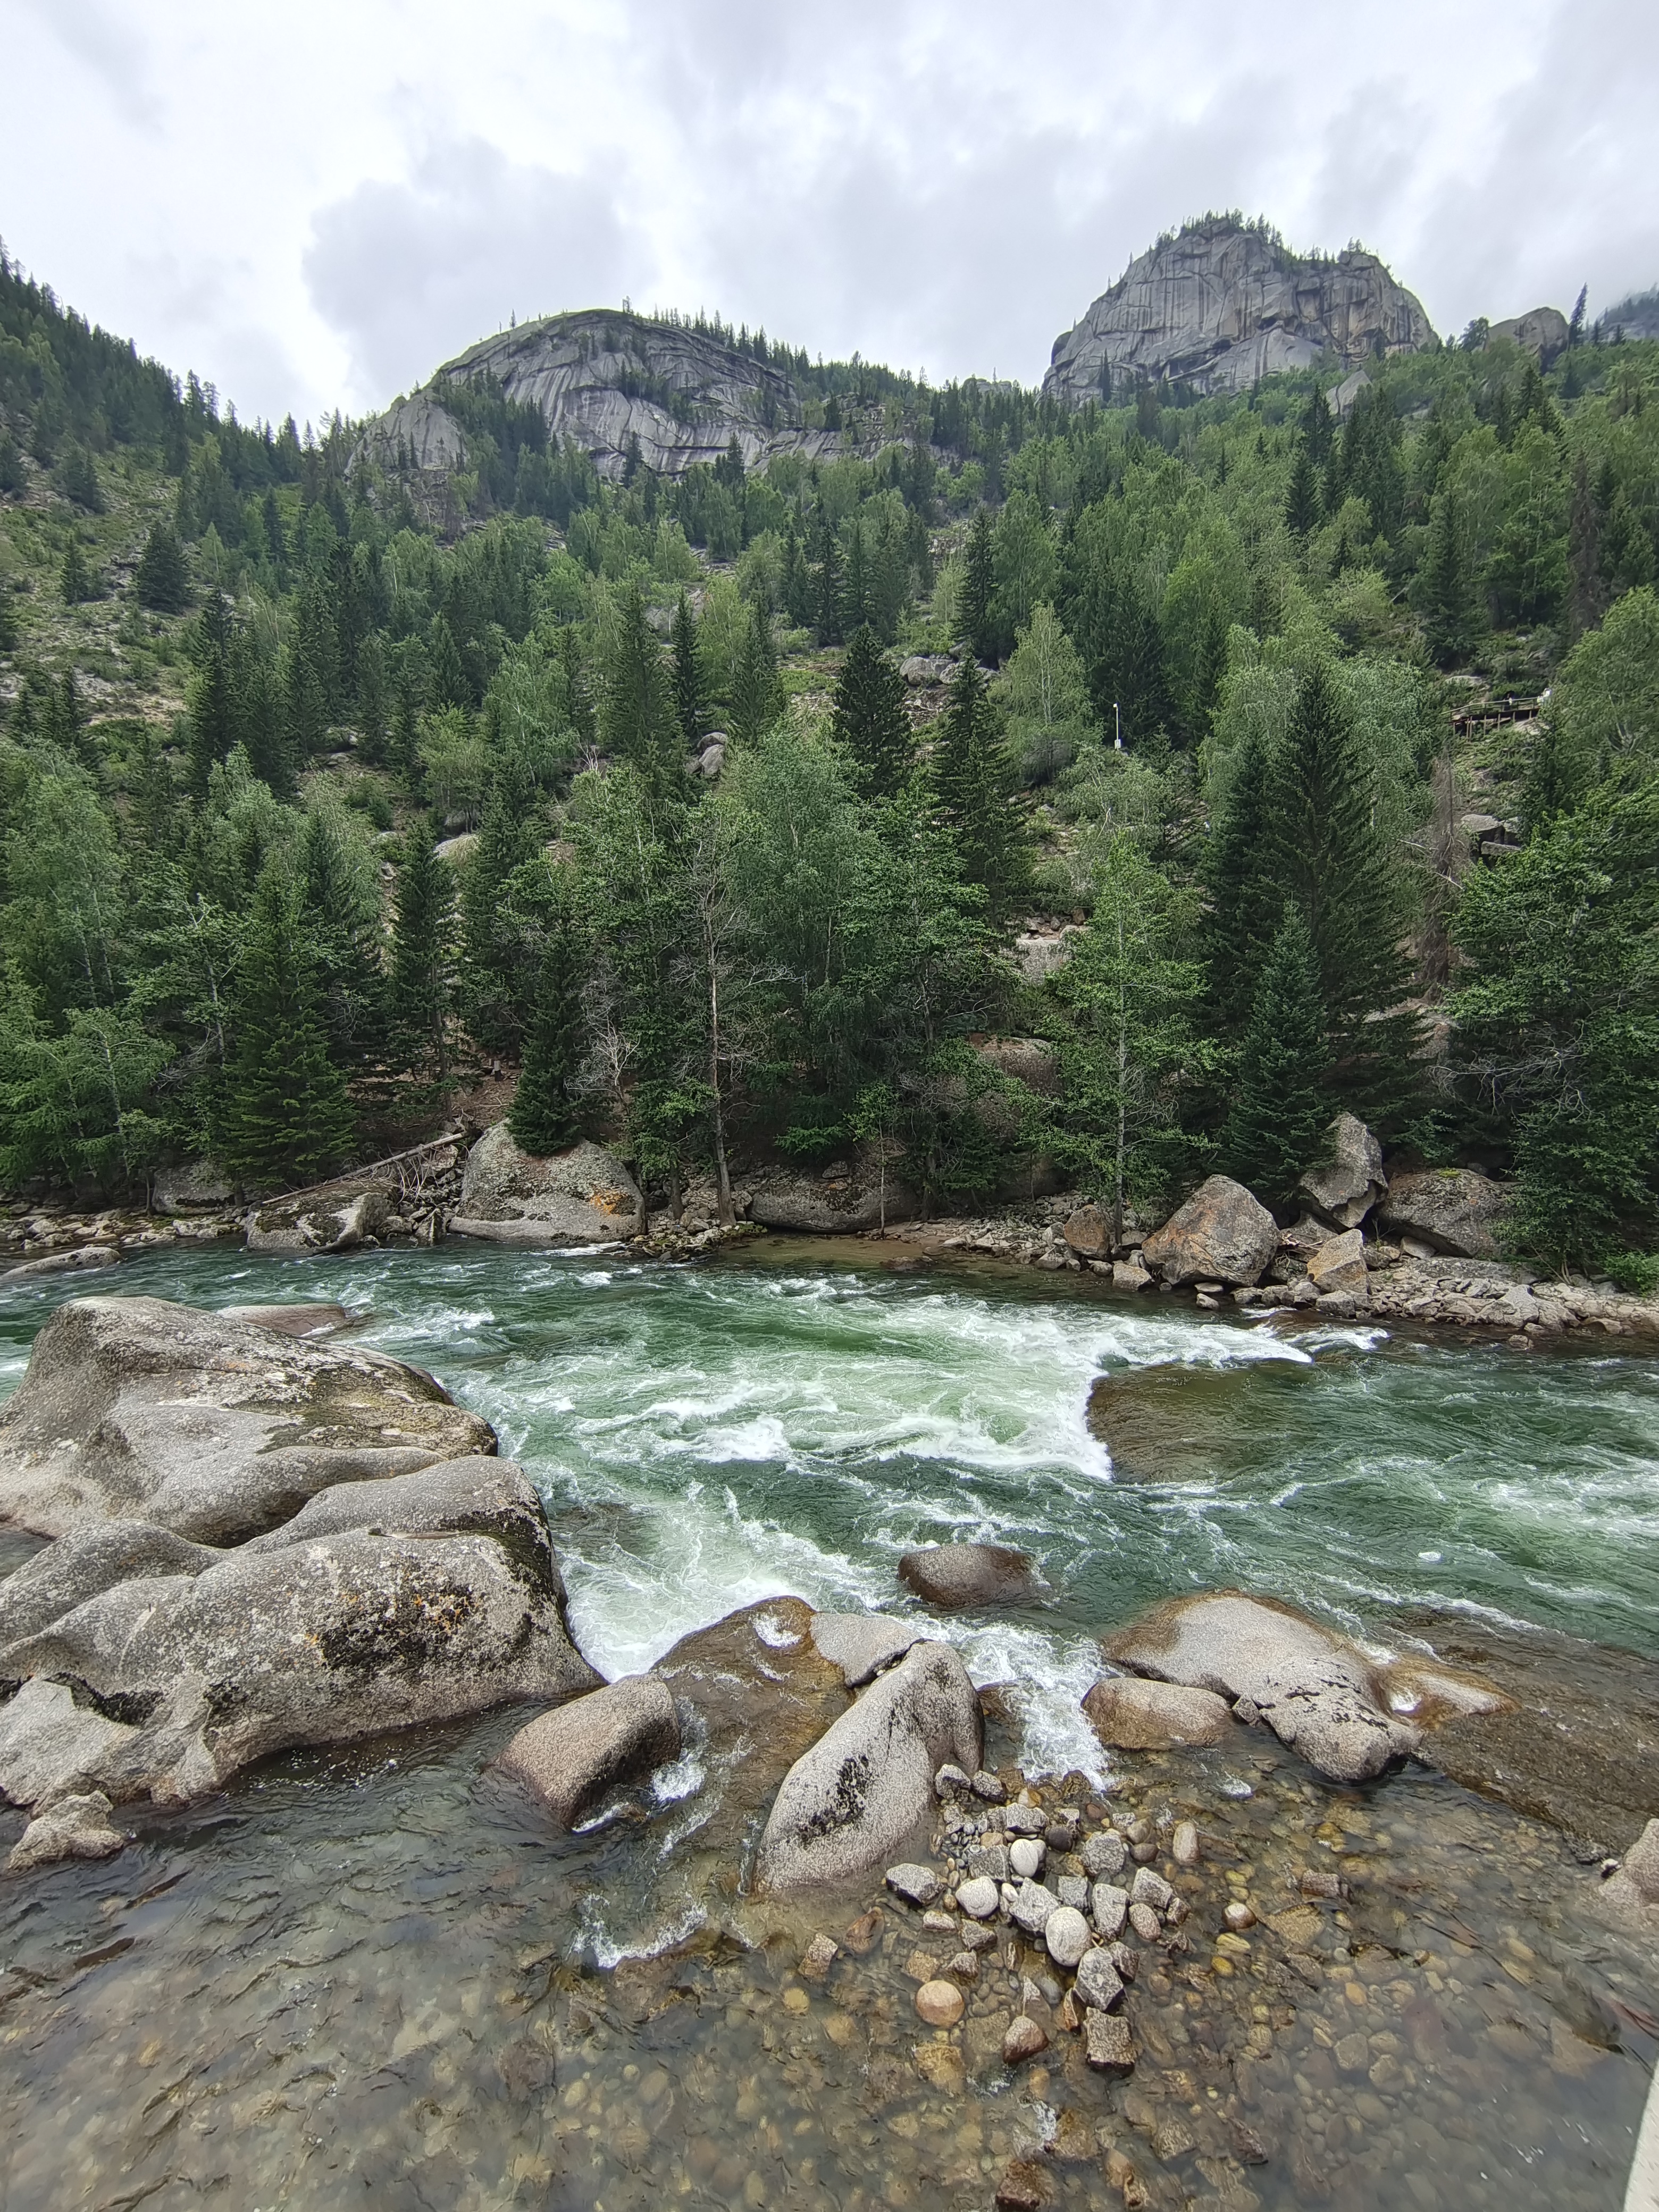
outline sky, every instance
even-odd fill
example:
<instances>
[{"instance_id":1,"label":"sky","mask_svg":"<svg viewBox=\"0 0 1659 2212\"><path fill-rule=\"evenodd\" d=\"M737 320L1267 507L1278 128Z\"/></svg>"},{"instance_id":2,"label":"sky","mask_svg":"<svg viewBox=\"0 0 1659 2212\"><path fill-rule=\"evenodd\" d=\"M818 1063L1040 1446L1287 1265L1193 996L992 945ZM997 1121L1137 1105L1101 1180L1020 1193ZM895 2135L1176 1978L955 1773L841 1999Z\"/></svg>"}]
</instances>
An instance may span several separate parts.
<instances>
[{"instance_id":1,"label":"sky","mask_svg":"<svg viewBox=\"0 0 1659 2212\"><path fill-rule=\"evenodd\" d=\"M706 307L828 356L862 355L941 379L975 372L1038 380L1054 341L1160 232L1212 207L1266 214L1299 250L1362 241L1382 256L1443 334L1589 292L1591 310L1659 282L1659 9L1650 0L498 0L487 10L426 0L240 1L0 0L6 122L0 137L0 232L12 257L81 311L179 371L193 368L246 418L370 414L508 319L592 304Z\"/></svg>"}]
</instances>

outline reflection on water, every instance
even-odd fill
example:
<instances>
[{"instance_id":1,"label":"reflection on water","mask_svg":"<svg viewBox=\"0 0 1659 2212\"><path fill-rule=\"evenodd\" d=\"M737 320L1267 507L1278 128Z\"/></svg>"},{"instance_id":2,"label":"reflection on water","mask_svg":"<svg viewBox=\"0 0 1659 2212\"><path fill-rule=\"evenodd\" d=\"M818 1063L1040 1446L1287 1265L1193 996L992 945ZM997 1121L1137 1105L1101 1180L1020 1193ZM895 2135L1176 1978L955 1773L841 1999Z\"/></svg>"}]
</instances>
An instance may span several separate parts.
<instances>
[{"instance_id":1,"label":"reflection on water","mask_svg":"<svg viewBox=\"0 0 1659 2212\"><path fill-rule=\"evenodd\" d=\"M137 1846L113 1863L0 1881L0 2200L9 2212L65 2206L632 2205L988 2206L1010 2159L1035 2155L1057 2203L1617 2208L1655 2045L1654 1958L1589 1917L1595 1876L1549 1831L1414 1770L1361 1792L1334 1792L1261 1736L1224 1754L1102 1756L1076 1716L1097 1630L1172 1589L1243 1582L1381 1633L1396 1608L1450 1606L1659 1653L1659 1386L1642 1359L1390 1341L1367 1329L1297 1334L970 1273L896 1278L790 1255L700 1272L443 1250L283 1264L226 1252L133 1264L119 1285L207 1304L334 1296L373 1310L369 1340L432 1367L525 1458L549 1503L584 1644L608 1674L648 1663L686 1630L783 1588L823 1605L902 1607L895 1558L913 1541L985 1535L1034 1551L1054 1594L1026 1613L950 1622L977 1680L1018 1682L1022 1735L1000 1750L1162 1820L1191 1811L1207 1838L1181 1948L1146 1961L1129 2002L1142 2057L1127 2084L1091 2077L1071 2034L1013 2079L996 2054L1031 1958L991 1953L962 2027L941 2040L916 2021L908 1964L933 1939L889 1902L879 1942L811 1985L794 1969L815 1925L734 1894L750 1808L715 1806L723 1768L689 1759L585 1836L560 1839L485 1767L522 1712L330 1756L277 1759L193 1814L143 1818ZM1085 1418L1094 1376L1178 1364L1204 1375L1205 1450L1123 1483ZM60 1284L0 1304L0 1381L15 1380ZM1219 1955L1212 1942L1231 1895L1284 1918ZM1304 1905L1287 1884L1297 1869L1342 1865L1352 1899ZM874 1900L863 1893L821 1909L833 1935Z\"/></svg>"}]
</instances>

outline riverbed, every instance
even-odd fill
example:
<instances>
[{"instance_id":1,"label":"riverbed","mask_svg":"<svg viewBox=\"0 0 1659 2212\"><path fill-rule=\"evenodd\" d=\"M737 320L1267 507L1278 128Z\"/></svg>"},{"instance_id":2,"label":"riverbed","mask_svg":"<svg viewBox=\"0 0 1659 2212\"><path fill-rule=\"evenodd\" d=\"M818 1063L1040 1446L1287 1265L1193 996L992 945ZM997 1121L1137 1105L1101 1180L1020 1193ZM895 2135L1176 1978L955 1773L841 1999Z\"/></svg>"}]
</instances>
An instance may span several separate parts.
<instances>
[{"instance_id":1,"label":"riverbed","mask_svg":"<svg viewBox=\"0 0 1659 2212\"><path fill-rule=\"evenodd\" d=\"M119 1289L208 1304L336 1298L363 1314L363 1339L434 1370L526 1467L545 1498L582 1648L607 1676L648 1667L689 1632L783 1591L829 1608L907 1610L896 1561L914 1543L974 1538L1019 1545L1040 1564L1047 1594L1022 1612L942 1621L980 1685L1004 1685L996 1755L1102 1810L1195 1816L1209 1841L1194 1925L1243 1883L1267 1912L1311 1915L1223 1972L1200 1943L1151 1971L1133 1997L1145 2054L1127 2086L1090 2077L1060 2036L1050 2063L1009 2078L983 2045L1026 1963L997 1956L954 2044L937 2045L910 2008L918 1932L890 1903L875 1944L811 1985L795 1970L813 1921L757 1906L699 1842L720 1783L691 1752L589 1833L560 1841L485 1768L522 1714L268 1765L186 1815L126 1814L140 1840L118 1861L0 1881L4 2206L275 2206L720 2203L988 2205L1009 2158L1033 2157L1058 2203L1123 2204L1104 2160L1115 2143L1149 2204L1618 2206L1659 2027L1651 1953L1596 1919L1595 1873L1566 1837L1413 1765L1362 1791L1334 1791L1258 1732L1214 1754L1104 1754L1077 1709L1097 1670L1096 1636L1161 1595L1224 1583L1266 1591L1392 1649L1438 1618L1499 1633L1539 1630L1659 1660L1659 1373L1612 1345L1534 1351L1111 1300L1094 1283L965 1266L894 1272L868 1246L848 1253L774 1239L699 1268L452 1247L292 1262L224 1249L141 1260L94 1282L56 1279L0 1297L0 1391L15 1387L34 1331L62 1297ZM1203 1454L1115 1467L1085 1412L1095 1377L1170 1387L1202 1416ZM1343 1861L1353 1896L1314 1910L1288 1888L1298 1869Z\"/></svg>"}]
</instances>

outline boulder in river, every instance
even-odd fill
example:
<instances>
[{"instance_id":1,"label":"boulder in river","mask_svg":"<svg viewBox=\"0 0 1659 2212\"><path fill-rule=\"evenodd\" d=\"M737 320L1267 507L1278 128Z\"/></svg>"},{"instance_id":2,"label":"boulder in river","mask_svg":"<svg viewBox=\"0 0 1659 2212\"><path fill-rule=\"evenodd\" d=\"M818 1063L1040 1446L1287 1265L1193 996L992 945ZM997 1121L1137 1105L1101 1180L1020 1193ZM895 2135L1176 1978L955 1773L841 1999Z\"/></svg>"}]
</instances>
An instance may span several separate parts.
<instances>
[{"instance_id":1,"label":"boulder in river","mask_svg":"<svg viewBox=\"0 0 1659 2212\"><path fill-rule=\"evenodd\" d=\"M430 1375L375 1351L283 1340L264 1328L153 1297L75 1299L57 1310L36 1338L23 1383L0 1414L0 1520L52 1536L79 1525L110 1519L142 1519L198 1542L223 1545L256 1535L289 1518L315 1492L350 1478L374 1478L495 1449L494 1432L480 1417L459 1409Z\"/></svg>"},{"instance_id":2,"label":"boulder in river","mask_svg":"<svg viewBox=\"0 0 1659 2212\"><path fill-rule=\"evenodd\" d=\"M215 1788L249 1761L287 1747L339 1742L413 1723L452 1719L519 1698L566 1698L595 1687L599 1679L568 1638L562 1580L540 1562L484 1534L377 1534L355 1528L272 1550L238 1551L198 1575L138 1576L86 1601L48 1627L0 1650L0 1676L72 1683L123 1724L93 1761L87 1777L116 1800L148 1794L161 1802L185 1802Z\"/></svg>"},{"instance_id":3,"label":"boulder in river","mask_svg":"<svg viewBox=\"0 0 1659 2212\"><path fill-rule=\"evenodd\" d=\"M123 1582L140 1577L196 1575L221 1562L226 1554L143 1520L100 1522L71 1530L36 1553L0 1583L0 1646L9 1644L46 1628L84 1601Z\"/></svg>"},{"instance_id":4,"label":"boulder in river","mask_svg":"<svg viewBox=\"0 0 1659 2212\"><path fill-rule=\"evenodd\" d=\"M1393 1759L1418 1748L1421 1732L1394 1717L1371 1663L1348 1641L1277 1601L1221 1591L1168 1600L1104 1640L1105 1655L1116 1664L1156 1680L1208 1690L1229 1700L1248 1697L1279 1737L1331 1779L1351 1783L1375 1776Z\"/></svg>"},{"instance_id":5,"label":"boulder in river","mask_svg":"<svg viewBox=\"0 0 1659 2212\"><path fill-rule=\"evenodd\" d=\"M1510 1202L1505 1188L1468 1169L1437 1169L1395 1176L1377 1217L1380 1225L1391 1234L1420 1241L1439 1253L1469 1259L1496 1259L1499 1252L1499 1232Z\"/></svg>"},{"instance_id":6,"label":"boulder in river","mask_svg":"<svg viewBox=\"0 0 1659 2212\"><path fill-rule=\"evenodd\" d=\"M1255 1285L1278 1248L1279 1229L1272 1214L1242 1185L1222 1175L1209 1176L1165 1224L1147 1238L1140 1251L1143 1263L1170 1287L1210 1280L1234 1285Z\"/></svg>"},{"instance_id":7,"label":"boulder in river","mask_svg":"<svg viewBox=\"0 0 1659 2212\"><path fill-rule=\"evenodd\" d=\"M1076 1209L1066 1219L1062 1231L1066 1245L1081 1257L1105 1260L1110 1257L1112 1248L1111 1218L1100 1208L1090 1202Z\"/></svg>"},{"instance_id":8,"label":"boulder in river","mask_svg":"<svg viewBox=\"0 0 1659 2212\"><path fill-rule=\"evenodd\" d=\"M489 1241L556 1247L608 1242L633 1234L639 1225L643 1202L628 1167L603 1147L586 1140L562 1152L543 1158L526 1153L516 1144L505 1121L485 1131L466 1156L459 1206L448 1226L457 1233Z\"/></svg>"},{"instance_id":9,"label":"boulder in river","mask_svg":"<svg viewBox=\"0 0 1659 2212\"><path fill-rule=\"evenodd\" d=\"M1356 1227L1328 1238L1308 1258L1307 1274L1319 1295L1345 1294L1364 1303L1369 1297L1369 1279L1362 1232Z\"/></svg>"},{"instance_id":10,"label":"boulder in river","mask_svg":"<svg viewBox=\"0 0 1659 2212\"><path fill-rule=\"evenodd\" d=\"M819 1655L840 1668L848 1688L857 1689L897 1660L926 1635L922 1627L890 1615L814 1613L810 1632Z\"/></svg>"},{"instance_id":11,"label":"boulder in river","mask_svg":"<svg viewBox=\"0 0 1659 2212\"><path fill-rule=\"evenodd\" d=\"M1327 1159L1304 1173L1297 1193L1320 1218L1340 1230L1357 1229L1389 1187L1383 1171L1382 1146L1373 1133L1353 1115L1344 1111L1330 1125L1330 1148Z\"/></svg>"},{"instance_id":12,"label":"boulder in river","mask_svg":"<svg viewBox=\"0 0 1659 2212\"><path fill-rule=\"evenodd\" d=\"M894 1862L934 1815L933 1776L946 1761L973 1773L981 1763L982 1732L978 1701L959 1656L949 1645L930 1642L915 1644L903 1660L878 1677L787 1772L761 1838L757 1886L780 1894L846 1881Z\"/></svg>"},{"instance_id":13,"label":"boulder in river","mask_svg":"<svg viewBox=\"0 0 1659 2212\"><path fill-rule=\"evenodd\" d=\"M155 1210L171 1216L216 1212L233 1205L237 1193L230 1177L212 1161L197 1159L158 1170L151 1188Z\"/></svg>"},{"instance_id":14,"label":"boulder in river","mask_svg":"<svg viewBox=\"0 0 1659 2212\"><path fill-rule=\"evenodd\" d=\"M287 1304L258 1304L233 1305L220 1310L224 1319L252 1323L282 1335L304 1339L331 1335L353 1325L357 1318L343 1306L331 1301Z\"/></svg>"},{"instance_id":15,"label":"boulder in river","mask_svg":"<svg viewBox=\"0 0 1659 2212\"><path fill-rule=\"evenodd\" d=\"M52 1253L22 1262L0 1273L0 1281L25 1280L72 1272L106 1268L119 1264L120 1254L113 1245L92 1243Z\"/></svg>"},{"instance_id":16,"label":"boulder in river","mask_svg":"<svg viewBox=\"0 0 1659 2212\"><path fill-rule=\"evenodd\" d=\"M386 1229L390 1210L386 1191L373 1183L356 1190L332 1188L325 1193L307 1193L268 1201L247 1212L245 1223L245 1239L247 1249L272 1254L343 1253L378 1241Z\"/></svg>"},{"instance_id":17,"label":"boulder in river","mask_svg":"<svg viewBox=\"0 0 1659 2212\"><path fill-rule=\"evenodd\" d=\"M1115 1369L1097 1377L1091 1386L1085 1413L1090 1432L1107 1446L1116 1481L1158 1482L1231 1476L1285 1455L1311 1430L1316 1413L1315 1370L1278 1360L1254 1360L1214 1366L1163 1361Z\"/></svg>"},{"instance_id":18,"label":"boulder in river","mask_svg":"<svg viewBox=\"0 0 1659 2212\"><path fill-rule=\"evenodd\" d=\"M905 1553L899 1561L898 1577L917 1595L941 1609L1027 1602L1036 1595L1038 1585L1029 1556L1012 1547L977 1543L961 1543L923 1547Z\"/></svg>"},{"instance_id":19,"label":"boulder in river","mask_svg":"<svg viewBox=\"0 0 1659 2212\"><path fill-rule=\"evenodd\" d=\"M1123 1676L1101 1678L1082 1700L1083 1709L1102 1744L1109 1747L1124 1749L1168 1749L1180 1747L1213 1746L1231 1732L1234 1724L1227 1700L1208 1690Z\"/></svg>"},{"instance_id":20,"label":"boulder in river","mask_svg":"<svg viewBox=\"0 0 1659 2212\"><path fill-rule=\"evenodd\" d=\"M647 1773L680 1755L681 1733L673 1696L659 1677L638 1674L588 1692L538 1718L516 1733L499 1755L498 1766L526 1786L568 1830L611 1789Z\"/></svg>"}]
</instances>

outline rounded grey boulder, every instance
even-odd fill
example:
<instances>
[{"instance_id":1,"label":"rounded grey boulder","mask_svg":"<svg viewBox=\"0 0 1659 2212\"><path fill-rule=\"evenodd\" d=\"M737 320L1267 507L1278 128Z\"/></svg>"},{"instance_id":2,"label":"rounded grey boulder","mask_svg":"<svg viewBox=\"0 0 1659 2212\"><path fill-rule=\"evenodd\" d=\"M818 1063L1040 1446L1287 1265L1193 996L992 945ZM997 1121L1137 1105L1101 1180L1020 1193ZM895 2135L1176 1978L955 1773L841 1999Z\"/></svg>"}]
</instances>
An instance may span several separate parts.
<instances>
[{"instance_id":1,"label":"rounded grey boulder","mask_svg":"<svg viewBox=\"0 0 1659 2212\"><path fill-rule=\"evenodd\" d=\"M1140 1255L1146 1268L1170 1286L1211 1280L1243 1286L1255 1285L1279 1248L1279 1229L1273 1215L1242 1185L1222 1175L1209 1176L1165 1224L1146 1240Z\"/></svg>"},{"instance_id":2,"label":"rounded grey boulder","mask_svg":"<svg viewBox=\"0 0 1659 2212\"><path fill-rule=\"evenodd\" d=\"M811 1622L811 1640L821 1656L840 1668L848 1688L860 1687L924 1638L921 1627L888 1615L814 1613Z\"/></svg>"},{"instance_id":3,"label":"rounded grey boulder","mask_svg":"<svg viewBox=\"0 0 1659 2212\"><path fill-rule=\"evenodd\" d=\"M913 1592L942 1609L1025 1601L1035 1595L1038 1585L1028 1555L1012 1548L987 1544L959 1543L920 1548L905 1553L899 1562L898 1577Z\"/></svg>"},{"instance_id":4,"label":"rounded grey boulder","mask_svg":"<svg viewBox=\"0 0 1659 2212\"><path fill-rule=\"evenodd\" d=\"M522 1151L504 1121L486 1130L467 1154L459 1206L450 1224L453 1231L482 1239L554 1247L605 1242L634 1234L639 1225L642 1202L635 1180L624 1164L599 1145L586 1140L561 1153L539 1158Z\"/></svg>"},{"instance_id":5,"label":"rounded grey boulder","mask_svg":"<svg viewBox=\"0 0 1659 2212\"><path fill-rule=\"evenodd\" d=\"M780 1893L850 1879L892 1863L935 1814L933 1776L948 1760L972 1773L980 1765L983 1735L977 1698L958 1655L948 1645L924 1641L876 1680L789 1771L783 1780L762 1838L757 1870L757 1887Z\"/></svg>"},{"instance_id":6,"label":"rounded grey boulder","mask_svg":"<svg viewBox=\"0 0 1659 2212\"><path fill-rule=\"evenodd\" d=\"M680 1755L681 1731L673 1698L664 1683L651 1675L628 1677L580 1697L530 1723L510 1740L495 1764L526 1786L568 1830L611 1789L645 1774Z\"/></svg>"}]
</instances>

